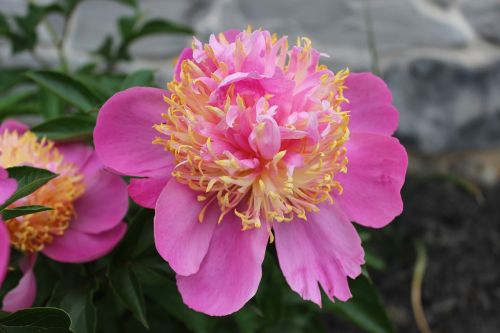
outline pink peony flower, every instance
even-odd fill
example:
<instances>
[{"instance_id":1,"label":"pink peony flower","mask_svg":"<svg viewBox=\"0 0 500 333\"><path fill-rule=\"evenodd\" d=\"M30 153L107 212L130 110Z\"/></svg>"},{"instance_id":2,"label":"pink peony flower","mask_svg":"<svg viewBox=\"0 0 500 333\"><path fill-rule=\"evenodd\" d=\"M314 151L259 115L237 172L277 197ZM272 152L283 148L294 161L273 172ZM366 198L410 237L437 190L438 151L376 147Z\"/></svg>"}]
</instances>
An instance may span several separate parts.
<instances>
[{"instance_id":1,"label":"pink peony flower","mask_svg":"<svg viewBox=\"0 0 500 333\"><path fill-rule=\"evenodd\" d=\"M105 103L100 111L94 136L97 153L105 165L116 172L136 177L129 186L129 193L138 204L155 209L155 241L158 252L177 273L177 284L184 301L190 308L212 315L227 315L240 309L256 292L261 276L261 268L267 244L274 241L282 271L290 287L304 298L321 305L320 284L330 298L344 301L351 298L347 279L359 276L364 259L361 241L351 221L380 229L402 212L401 190L407 167L407 153L392 135L397 126L398 117L390 92L382 80L369 73L351 74L346 70L335 73L319 63L321 55L305 37L289 50L286 36L280 39L266 31L227 31L211 38L207 45L194 38L192 47L183 51L176 65L174 80L167 85L167 90L137 87L118 93Z\"/></svg>"},{"instance_id":2,"label":"pink peony flower","mask_svg":"<svg viewBox=\"0 0 500 333\"><path fill-rule=\"evenodd\" d=\"M122 222L128 207L126 183L119 177L103 170L103 166L91 148L83 144L74 144L56 145L49 140L39 139L22 124L12 121L5 121L0 126L0 166L4 168L25 165L47 169L59 175L28 196L13 203L9 208L27 205L43 205L53 208L53 210L24 216L0 222L0 286L3 281L8 263L11 247L25 255L18 264L24 274L17 286L4 296L2 311L13 311L31 306L36 296L36 282L33 269L39 251L54 260L67 263L78 263L92 261L109 253L123 236L126 230L126 224ZM15 181L7 179L5 170L0 168L0 202L4 202L14 191L16 185Z\"/></svg>"}]
</instances>

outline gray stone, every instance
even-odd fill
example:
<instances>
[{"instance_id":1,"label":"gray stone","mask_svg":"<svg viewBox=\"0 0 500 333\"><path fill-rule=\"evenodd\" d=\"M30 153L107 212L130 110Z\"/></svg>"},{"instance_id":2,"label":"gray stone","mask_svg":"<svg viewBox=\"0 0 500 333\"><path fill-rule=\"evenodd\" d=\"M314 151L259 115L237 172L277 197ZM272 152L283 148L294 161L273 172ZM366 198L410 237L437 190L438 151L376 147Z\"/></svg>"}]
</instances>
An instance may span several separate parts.
<instances>
[{"instance_id":1,"label":"gray stone","mask_svg":"<svg viewBox=\"0 0 500 333\"><path fill-rule=\"evenodd\" d=\"M394 101L400 112L400 120L399 133L406 143L424 152L436 152L466 148L484 148L488 146L500 145L500 96L500 62L495 64L476 69L471 69L455 64L434 60L418 60L406 65L397 65L386 71L385 78L393 93Z\"/></svg>"},{"instance_id":2,"label":"gray stone","mask_svg":"<svg viewBox=\"0 0 500 333\"><path fill-rule=\"evenodd\" d=\"M452 6L452 5L457 3L457 0L430 0L430 2L439 7L443 9L447 9Z\"/></svg>"},{"instance_id":3,"label":"gray stone","mask_svg":"<svg viewBox=\"0 0 500 333\"><path fill-rule=\"evenodd\" d=\"M68 37L68 47L81 51L85 51L89 52L95 50L99 47L106 36L118 37L117 20L123 16L129 16L133 14L132 9L117 2L101 0L89 0L81 3L78 7L71 22Z\"/></svg>"},{"instance_id":4,"label":"gray stone","mask_svg":"<svg viewBox=\"0 0 500 333\"><path fill-rule=\"evenodd\" d=\"M312 38L315 47L321 51L330 55L330 59L324 60L334 68L346 67L359 68L369 68L370 60L367 44L366 26L362 14L362 1L358 0L345 1L335 0L317 0L313 1L295 0L255 0L251 1L243 0L214 0L206 14L200 18L194 28L205 38L210 33L222 31L233 28L244 29L248 25L258 28L262 28L279 34L289 36L291 45L295 43L296 37L305 36Z\"/></svg>"},{"instance_id":5,"label":"gray stone","mask_svg":"<svg viewBox=\"0 0 500 333\"><path fill-rule=\"evenodd\" d=\"M464 15L470 22L476 31L485 39L491 42L500 44L500 0L469 0L462 3Z\"/></svg>"},{"instance_id":6,"label":"gray stone","mask_svg":"<svg viewBox=\"0 0 500 333\"><path fill-rule=\"evenodd\" d=\"M468 39L461 30L456 29L453 25L440 22L424 12L412 1L406 0L373 0L368 2L371 12L378 51L382 55L389 52L413 49L418 48L429 48L433 47L442 48L452 48L463 47L468 44Z\"/></svg>"}]
</instances>

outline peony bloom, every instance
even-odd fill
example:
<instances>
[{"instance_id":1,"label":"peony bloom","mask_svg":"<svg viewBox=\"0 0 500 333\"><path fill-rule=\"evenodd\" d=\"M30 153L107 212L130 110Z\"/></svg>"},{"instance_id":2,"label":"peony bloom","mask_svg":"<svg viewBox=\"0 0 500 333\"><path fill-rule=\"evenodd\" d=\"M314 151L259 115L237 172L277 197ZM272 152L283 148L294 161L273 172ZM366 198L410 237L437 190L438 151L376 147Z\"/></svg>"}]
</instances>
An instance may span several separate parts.
<instances>
[{"instance_id":1,"label":"peony bloom","mask_svg":"<svg viewBox=\"0 0 500 333\"><path fill-rule=\"evenodd\" d=\"M36 284L33 268L39 251L54 260L67 263L78 263L91 261L103 256L112 250L125 233L127 225L121 221L126 213L128 205L126 183L119 177L103 170L102 165L91 148L83 144L74 144L56 145L49 140L39 139L22 124L12 121L6 121L0 125L0 167L5 168L24 165L47 169L59 175L26 197L18 200L9 206L9 208L28 205L41 205L53 208L53 210L23 216L0 222L0 286L5 274L11 248L25 254L18 264L24 274L18 285L4 296L2 311L12 311L31 306L36 296ZM7 179L5 170L0 168L0 202L4 202L12 194L15 183ZM4 188L6 182L8 187Z\"/></svg>"},{"instance_id":2,"label":"peony bloom","mask_svg":"<svg viewBox=\"0 0 500 333\"><path fill-rule=\"evenodd\" d=\"M261 268L267 244L275 243L281 269L290 287L304 298L321 305L320 284L329 297L344 301L351 298L347 279L359 276L364 259L361 241L351 221L380 229L402 212L401 190L407 167L407 153L392 135L397 126L398 115L387 87L382 80L369 73L351 74L346 70L335 73L319 63L321 55L305 37L289 50L287 37L279 38L266 31L227 31L211 38L207 45L195 39L191 47L183 51L176 65L174 77L165 90L152 88L132 88L116 94L100 110L94 137L97 153L106 166L118 173L137 177L130 182L129 193L138 204L155 209L154 233L157 250L177 274L177 284L184 301L190 308L212 315L227 315L240 309L256 292L261 276Z\"/></svg>"}]
</instances>

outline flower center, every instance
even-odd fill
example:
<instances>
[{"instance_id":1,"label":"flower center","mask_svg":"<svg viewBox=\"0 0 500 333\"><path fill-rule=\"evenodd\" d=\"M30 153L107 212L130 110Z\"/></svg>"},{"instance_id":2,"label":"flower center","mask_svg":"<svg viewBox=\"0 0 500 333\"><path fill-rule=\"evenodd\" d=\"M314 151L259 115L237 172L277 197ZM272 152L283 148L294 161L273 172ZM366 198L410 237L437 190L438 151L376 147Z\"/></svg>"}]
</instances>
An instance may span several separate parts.
<instances>
[{"instance_id":1,"label":"flower center","mask_svg":"<svg viewBox=\"0 0 500 333\"><path fill-rule=\"evenodd\" d=\"M12 247L24 252L34 252L43 250L45 246L51 243L55 237L62 236L69 226L70 222L75 216L74 201L84 193L84 186L82 182L83 176L77 171L77 167L71 163L64 162L64 158L54 146L54 142L44 139L38 140L35 134L28 131L23 134L19 134L15 131L11 132L5 131L0 137L0 166L5 168L24 165L47 169L59 175L55 178L28 196L18 200L7 208L29 205L41 205L53 208L53 210L23 216L4 221L9 231Z\"/></svg>"},{"instance_id":2,"label":"flower center","mask_svg":"<svg viewBox=\"0 0 500 333\"><path fill-rule=\"evenodd\" d=\"M349 138L348 126L349 118L348 111L342 110L344 81L349 72L343 70L335 74L317 62L319 55L306 39L299 40L298 45L289 52L286 38L279 39L262 31L246 31L231 42L222 34L203 45L195 39L193 46L193 58L182 61L180 76L167 85L171 95L164 98L169 107L163 116L164 122L153 126L161 135L152 142L163 145L175 157L176 165L172 174L180 182L199 192L198 200L207 202L199 217L202 222L205 209L216 201L221 209L220 221L231 210L242 219L243 230L258 227L264 222L269 230L273 221L286 223L296 217L306 220L306 213L319 211L318 204L326 200L333 202L331 191L343 192L335 176L338 172L347 172L344 142Z\"/></svg>"}]
</instances>

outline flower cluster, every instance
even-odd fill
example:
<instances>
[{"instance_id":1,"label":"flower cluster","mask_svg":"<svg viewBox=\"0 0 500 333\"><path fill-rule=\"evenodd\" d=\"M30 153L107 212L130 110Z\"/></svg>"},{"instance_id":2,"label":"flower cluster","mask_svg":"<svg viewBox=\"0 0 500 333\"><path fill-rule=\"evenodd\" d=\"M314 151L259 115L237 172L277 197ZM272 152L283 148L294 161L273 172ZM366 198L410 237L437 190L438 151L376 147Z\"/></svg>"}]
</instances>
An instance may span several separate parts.
<instances>
[{"instance_id":1,"label":"flower cluster","mask_svg":"<svg viewBox=\"0 0 500 333\"><path fill-rule=\"evenodd\" d=\"M141 206L155 210L154 237L157 251L176 273L177 285L185 304L195 310L216 316L231 314L239 309L255 295L262 275L262 265L268 244L275 246L281 269L289 286L303 298L321 305L320 285L329 298L344 301L351 297L347 279L359 276L364 261L364 252L353 222L372 228L384 227L403 211L400 192L407 168L407 153L393 134L398 124L398 114L392 103L391 93L381 79L369 73L352 73L347 70L333 71L320 63L323 54L314 49L309 39L301 38L290 48L287 37L278 38L267 31L248 29L244 31L233 30L211 36L207 44L194 38L191 46L182 52L176 64L173 79L165 89L136 87L115 94L100 109L94 134L95 153L91 146L81 143L58 143L38 136L21 123L7 120L0 125L0 206L10 211L23 207L46 206L46 210L0 220L0 287L10 267L18 266L24 274L17 285L4 296L2 310L11 311L31 306L36 296L36 282L33 268L40 253L56 261L67 263L89 262L108 254L124 236L127 226L123 221L128 207L128 195ZM49 170L57 176L24 197L12 197L19 185L8 171L20 165ZM131 177L128 187L121 175Z\"/></svg>"}]
</instances>

